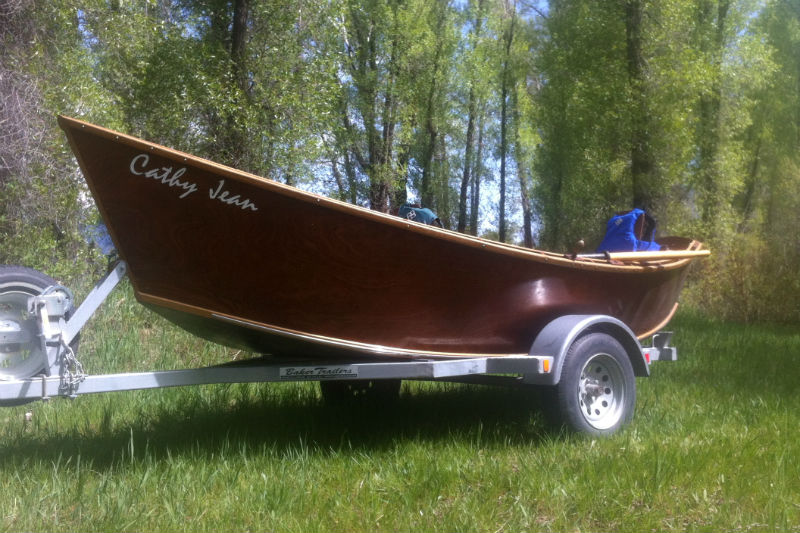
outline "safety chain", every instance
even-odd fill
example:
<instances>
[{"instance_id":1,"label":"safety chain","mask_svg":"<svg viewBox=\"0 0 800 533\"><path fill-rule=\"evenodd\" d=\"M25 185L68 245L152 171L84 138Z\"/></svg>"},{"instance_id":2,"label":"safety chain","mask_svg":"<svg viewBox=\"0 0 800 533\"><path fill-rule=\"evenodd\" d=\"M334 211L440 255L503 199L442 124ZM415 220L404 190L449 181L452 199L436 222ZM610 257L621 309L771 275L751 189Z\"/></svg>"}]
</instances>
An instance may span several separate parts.
<instances>
[{"instance_id":1,"label":"safety chain","mask_svg":"<svg viewBox=\"0 0 800 533\"><path fill-rule=\"evenodd\" d=\"M72 348L61 339L59 340L62 347L62 361L60 367L60 377L59 394L75 397L78 386L86 379L86 374L83 369L82 363L78 360Z\"/></svg>"}]
</instances>

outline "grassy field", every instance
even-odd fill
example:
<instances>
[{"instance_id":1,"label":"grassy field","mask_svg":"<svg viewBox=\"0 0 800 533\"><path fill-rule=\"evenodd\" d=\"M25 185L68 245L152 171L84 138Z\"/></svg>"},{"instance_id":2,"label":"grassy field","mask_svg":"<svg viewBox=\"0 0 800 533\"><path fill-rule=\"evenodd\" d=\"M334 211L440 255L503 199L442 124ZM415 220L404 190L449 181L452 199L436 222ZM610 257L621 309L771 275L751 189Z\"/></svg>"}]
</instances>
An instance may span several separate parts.
<instances>
[{"instance_id":1,"label":"grassy field","mask_svg":"<svg viewBox=\"0 0 800 533\"><path fill-rule=\"evenodd\" d=\"M654 364L651 379L638 379L637 414L628 429L611 438L597 440L564 434L547 427L532 396L521 391L449 384L405 383L397 404L344 409L323 405L314 383L217 386L108 394L0 409L0 529L12 531L632 531L696 530L721 531L800 531L800 332L786 327L734 325L683 312L672 322L680 361ZM130 291L125 288L108 302L84 335L79 356L90 373L162 369L205 365L247 356L186 336L134 303Z\"/></svg>"}]
</instances>

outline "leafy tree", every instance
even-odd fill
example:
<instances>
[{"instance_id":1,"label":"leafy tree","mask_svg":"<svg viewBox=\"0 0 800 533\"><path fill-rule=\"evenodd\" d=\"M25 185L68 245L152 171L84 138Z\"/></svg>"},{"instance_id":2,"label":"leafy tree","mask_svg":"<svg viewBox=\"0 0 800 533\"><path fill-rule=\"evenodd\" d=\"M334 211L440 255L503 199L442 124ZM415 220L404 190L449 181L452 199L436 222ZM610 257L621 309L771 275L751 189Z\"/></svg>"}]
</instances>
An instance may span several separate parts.
<instances>
[{"instance_id":1,"label":"leafy tree","mask_svg":"<svg viewBox=\"0 0 800 533\"><path fill-rule=\"evenodd\" d=\"M580 237L596 244L609 214L638 205L652 211L663 231L695 236L709 243L715 255L698 270L692 301L716 312L747 319L800 320L799 240L793 229L800 221L800 8L791 0L553 0L547 3L523 1L379 0L86 0L0 1L0 259L66 273L79 262L95 268L80 235L81 226L97 217L80 175L53 117L57 113L74 115L291 184L323 192L386 212L406 201L407 190L439 213L446 225L475 235L496 222L495 238L569 250Z\"/></svg>"},{"instance_id":2,"label":"leafy tree","mask_svg":"<svg viewBox=\"0 0 800 533\"><path fill-rule=\"evenodd\" d=\"M92 81L91 62L80 45L81 36L73 2L59 1L40 3L19 1L4 3L0 8L0 190L0 263L23 264L48 271L57 277L94 264L80 234L80 227L87 217L81 203L87 192L71 154L64 144L63 136L56 126L54 112L73 114L80 112L94 113L99 118L108 118L112 115L102 110L110 102Z\"/></svg>"},{"instance_id":3,"label":"leafy tree","mask_svg":"<svg viewBox=\"0 0 800 533\"><path fill-rule=\"evenodd\" d=\"M625 18L620 4L585 1L551 2L548 16L544 23L545 38L537 64L542 78L542 88L537 97L542 141L537 153L535 203L541 222L540 232L542 245L549 249L571 248L574 242L585 236L586 228L600 228L610 212L630 204L629 144L628 111L629 80L625 52Z\"/></svg>"},{"instance_id":4,"label":"leafy tree","mask_svg":"<svg viewBox=\"0 0 800 533\"><path fill-rule=\"evenodd\" d=\"M800 143L800 55L800 9L792 2L779 1L767 4L757 19L747 18L752 25L746 33L737 30L737 47L747 53L740 56L747 61L728 84L736 88L737 111L747 110L748 122L738 121L737 149L741 181L727 209L734 224L730 231L729 245L718 253L709 265L717 271L705 271L701 286L717 285L716 298L701 299L702 304L720 314L743 320L764 320L794 322L800 321L800 284L795 273L800 266L800 239L796 231L787 230L800 224L800 168L798 150Z\"/></svg>"},{"instance_id":5,"label":"leafy tree","mask_svg":"<svg viewBox=\"0 0 800 533\"><path fill-rule=\"evenodd\" d=\"M402 30L405 17L404 7L397 2L383 2L378 0L363 2L349 1L345 7L345 21L342 28L346 57L346 73L352 84L352 94L347 84L343 88L347 97L343 110L345 126L349 138L355 141L349 146L361 170L368 178L368 201L372 209L385 212L390 209L392 195L405 190L404 164L407 160L406 154L397 154L397 144L404 145L408 142L398 142L396 137L401 118L406 111L405 91L401 69L410 44ZM350 118L352 112L357 120Z\"/></svg>"},{"instance_id":6,"label":"leafy tree","mask_svg":"<svg viewBox=\"0 0 800 533\"><path fill-rule=\"evenodd\" d=\"M464 76L465 84L468 88L467 105L467 119L465 145L462 175L460 186L458 219L457 224L457 231L465 233L467 225L467 206L468 191L473 179L473 174L475 143L475 133L477 109L477 96L476 85L478 80L474 68L474 61L470 61L471 57L467 54L474 54L477 48L477 42L480 38L482 32L485 1L481 0L475 5L470 5L467 13L471 16L467 49L462 54L462 61L469 62L470 66Z\"/></svg>"}]
</instances>

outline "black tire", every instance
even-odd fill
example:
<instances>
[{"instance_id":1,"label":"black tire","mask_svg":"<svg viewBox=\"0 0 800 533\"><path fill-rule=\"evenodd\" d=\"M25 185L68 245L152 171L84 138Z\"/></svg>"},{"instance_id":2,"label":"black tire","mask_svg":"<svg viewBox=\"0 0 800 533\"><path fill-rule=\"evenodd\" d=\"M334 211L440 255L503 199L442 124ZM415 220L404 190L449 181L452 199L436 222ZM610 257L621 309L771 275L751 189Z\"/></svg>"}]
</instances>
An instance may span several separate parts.
<instances>
[{"instance_id":1,"label":"black tire","mask_svg":"<svg viewBox=\"0 0 800 533\"><path fill-rule=\"evenodd\" d=\"M27 314L27 297L39 294L46 288L58 284L55 280L36 270L19 266L0 266L0 319L12 320L30 332L32 340L24 344L6 345L0 353L0 380L23 379L42 373L48 364L47 354L43 352L35 336L37 331L36 318ZM76 337L71 344L73 351L77 351L78 338Z\"/></svg>"},{"instance_id":2,"label":"black tire","mask_svg":"<svg viewBox=\"0 0 800 533\"><path fill-rule=\"evenodd\" d=\"M367 402L386 403L395 401L399 396L402 381L398 379L386 379L382 380L353 380L319 381L320 389L323 400L330 405L337 405L355 402Z\"/></svg>"},{"instance_id":3,"label":"black tire","mask_svg":"<svg viewBox=\"0 0 800 533\"><path fill-rule=\"evenodd\" d=\"M568 351L562 369L560 381L556 388L556 406L560 420L568 429L580 433L599 436L613 434L629 422L633 417L636 393L635 388L635 378L631 362L623 346L611 336L603 333L591 333L576 340Z\"/></svg>"}]
</instances>

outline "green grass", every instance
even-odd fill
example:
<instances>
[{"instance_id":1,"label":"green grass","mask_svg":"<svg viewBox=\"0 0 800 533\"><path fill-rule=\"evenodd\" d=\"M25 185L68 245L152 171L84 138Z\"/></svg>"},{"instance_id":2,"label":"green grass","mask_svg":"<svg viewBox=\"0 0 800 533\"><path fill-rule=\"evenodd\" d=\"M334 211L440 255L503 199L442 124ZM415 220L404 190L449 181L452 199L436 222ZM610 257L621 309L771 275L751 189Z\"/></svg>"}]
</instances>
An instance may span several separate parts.
<instances>
[{"instance_id":1,"label":"green grass","mask_svg":"<svg viewBox=\"0 0 800 533\"><path fill-rule=\"evenodd\" d=\"M792 328L734 325L683 312L672 322L680 360L654 364L651 378L638 380L637 414L629 428L609 439L592 439L559 433L547 427L534 401L522 391L444 384L406 383L396 405L343 408L324 406L313 383L213 386L106 394L0 409L0 529L14 531L605 531L800 531L800 334ZM85 332L79 355L90 373L176 368L217 363L246 355L210 345L178 331L134 303L126 287L108 302Z\"/></svg>"}]
</instances>

